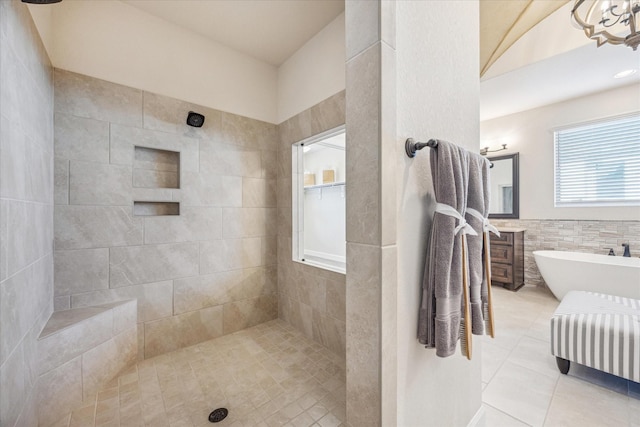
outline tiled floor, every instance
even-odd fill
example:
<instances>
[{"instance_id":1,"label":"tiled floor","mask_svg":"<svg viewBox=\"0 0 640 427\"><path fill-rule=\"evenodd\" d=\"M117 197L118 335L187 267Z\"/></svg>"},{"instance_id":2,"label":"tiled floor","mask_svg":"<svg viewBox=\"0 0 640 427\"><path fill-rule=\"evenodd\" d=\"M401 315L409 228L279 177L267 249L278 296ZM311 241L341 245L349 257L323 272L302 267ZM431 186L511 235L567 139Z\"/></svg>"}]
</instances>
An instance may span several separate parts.
<instances>
[{"instance_id":1,"label":"tiled floor","mask_svg":"<svg viewBox=\"0 0 640 427\"><path fill-rule=\"evenodd\" d=\"M599 426L621 426L640 427L640 384L629 381L572 363L568 376L560 374L556 366L554 357L550 354L549 335L549 320L559 302L549 293L536 287L526 286L515 293L498 287L492 287L495 304L497 335L495 339L483 337L482 371L483 395L487 427L555 426L578 427Z\"/></svg>"},{"instance_id":2,"label":"tiled floor","mask_svg":"<svg viewBox=\"0 0 640 427\"><path fill-rule=\"evenodd\" d=\"M156 427L209 426L208 415L215 407L229 408L229 416L217 426L310 426L333 427L341 425L345 417L345 367L344 360L307 338L283 321L275 320L258 326L181 350L146 360L124 373L98 393L96 401L73 412L69 419L62 420L59 425L79 427L96 426L152 426Z\"/></svg>"},{"instance_id":3,"label":"tiled floor","mask_svg":"<svg viewBox=\"0 0 640 427\"><path fill-rule=\"evenodd\" d=\"M206 417L215 407L226 407L230 410L228 418L218 425L262 427L289 426L340 426L345 418L345 361L305 337L283 321L275 320L237 333L144 361L121 375L98 393L96 401L76 411L57 425L78 427L99 426L211 426ZM534 287L525 287L515 293L494 286L497 326L497 338L484 337L482 360L483 397L487 427L558 426L621 426L640 427L640 384L631 382L574 364L567 376L560 374L549 351L549 319L558 303L549 293Z\"/></svg>"}]
</instances>

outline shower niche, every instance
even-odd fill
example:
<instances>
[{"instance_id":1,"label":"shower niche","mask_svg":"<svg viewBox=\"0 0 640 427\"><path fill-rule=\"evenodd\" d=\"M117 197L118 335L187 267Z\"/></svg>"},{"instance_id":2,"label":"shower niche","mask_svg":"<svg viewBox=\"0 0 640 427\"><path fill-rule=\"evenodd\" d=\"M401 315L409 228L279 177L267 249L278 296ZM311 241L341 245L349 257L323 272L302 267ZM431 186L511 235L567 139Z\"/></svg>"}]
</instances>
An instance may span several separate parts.
<instances>
[{"instance_id":1,"label":"shower niche","mask_svg":"<svg viewBox=\"0 0 640 427\"><path fill-rule=\"evenodd\" d=\"M180 189L180 152L140 146L134 146L133 177L133 188L158 189ZM180 215L180 207L178 202L166 201L134 201L134 216L159 216Z\"/></svg>"}]
</instances>

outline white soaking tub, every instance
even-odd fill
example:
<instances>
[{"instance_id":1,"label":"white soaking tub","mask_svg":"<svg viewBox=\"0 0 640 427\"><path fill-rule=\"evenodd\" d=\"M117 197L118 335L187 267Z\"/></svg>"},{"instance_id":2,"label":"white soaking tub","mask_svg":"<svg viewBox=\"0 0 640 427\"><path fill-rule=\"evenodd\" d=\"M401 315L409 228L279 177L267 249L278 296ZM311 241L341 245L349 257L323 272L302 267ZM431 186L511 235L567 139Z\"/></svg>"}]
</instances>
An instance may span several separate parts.
<instances>
[{"instance_id":1,"label":"white soaking tub","mask_svg":"<svg viewBox=\"0 0 640 427\"><path fill-rule=\"evenodd\" d=\"M559 251L533 251L534 257L539 270L547 285L558 300L562 300L565 294L571 290L588 291L636 299L640 299L640 258L602 255L597 254Z\"/></svg>"}]
</instances>

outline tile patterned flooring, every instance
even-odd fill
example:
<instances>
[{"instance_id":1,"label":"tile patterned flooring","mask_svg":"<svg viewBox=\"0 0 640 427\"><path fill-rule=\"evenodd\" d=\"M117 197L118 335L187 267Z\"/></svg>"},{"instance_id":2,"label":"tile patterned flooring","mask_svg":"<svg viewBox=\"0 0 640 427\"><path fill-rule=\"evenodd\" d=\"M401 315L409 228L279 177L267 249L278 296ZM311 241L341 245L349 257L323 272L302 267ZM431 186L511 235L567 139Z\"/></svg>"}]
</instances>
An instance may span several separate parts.
<instances>
[{"instance_id":1,"label":"tile patterned flooring","mask_svg":"<svg viewBox=\"0 0 640 427\"><path fill-rule=\"evenodd\" d=\"M483 337L482 362L483 402L485 410L487 427L558 426L575 427L604 426L619 426L640 427L640 384L629 381L573 363L567 376L560 374L549 346L549 320L559 303L547 290L527 285L515 293L499 287L492 287L496 311L497 338Z\"/></svg>"},{"instance_id":2,"label":"tile patterned flooring","mask_svg":"<svg viewBox=\"0 0 640 427\"><path fill-rule=\"evenodd\" d=\"M345 417L345 362L332 352L308 339L284 321L274 321L141 362L114 380L98 393L96 401L76 410L55 426L76 427L99 426L211 426L206 417L215 407L229 407L227 420L217 425L263 427L288 426L306 426L334 427L343 425ZM560 374L549 351L549 319L558 303L547 291L534 287L526 286L516 293L494 286L498 336L494 339L483 337L482 364L483 398L487 427L558 426L619 426L640 427L640 384L631 382L574 364L567 376Z\"/></svg>"},{"instance_id":3,"label":"tile patterned flooring","mask_svg":"<svg viewBox=\"0 0 640 427\"><path fill-rule=\"evenodd\" d=\"M335 354L305 337L284 321L275 320L245 330L140 362L114 380L97 394L96 401L76 410L56 425L75 427L100 426L152 426L157 427L210 426L208 414L217 407L229 407L229 416L218 425L238 427L312 426L335 427L342 425L345 415L345 362Z\"/></svg>"}]
</instances>

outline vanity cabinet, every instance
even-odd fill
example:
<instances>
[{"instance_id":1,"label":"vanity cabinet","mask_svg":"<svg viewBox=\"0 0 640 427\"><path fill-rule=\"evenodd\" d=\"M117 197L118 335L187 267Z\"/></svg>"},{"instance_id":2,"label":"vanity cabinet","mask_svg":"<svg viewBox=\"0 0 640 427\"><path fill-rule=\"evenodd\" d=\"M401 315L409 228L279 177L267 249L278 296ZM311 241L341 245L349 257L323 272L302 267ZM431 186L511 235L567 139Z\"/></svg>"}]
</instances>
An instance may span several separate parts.
<instances>
[{"instance_id":1,"label":"vanity cabinet","mask_svg":"<svg viewBox=\"0 0 640 427\"><path fill-rule=\"evenodd\" d=\"M500 237L491 233L490 242L491 266L491 273L492 285L500 285L511 290L516 291L524 285L524 229L500 229Z\"/></svg>"}]
</instances>

